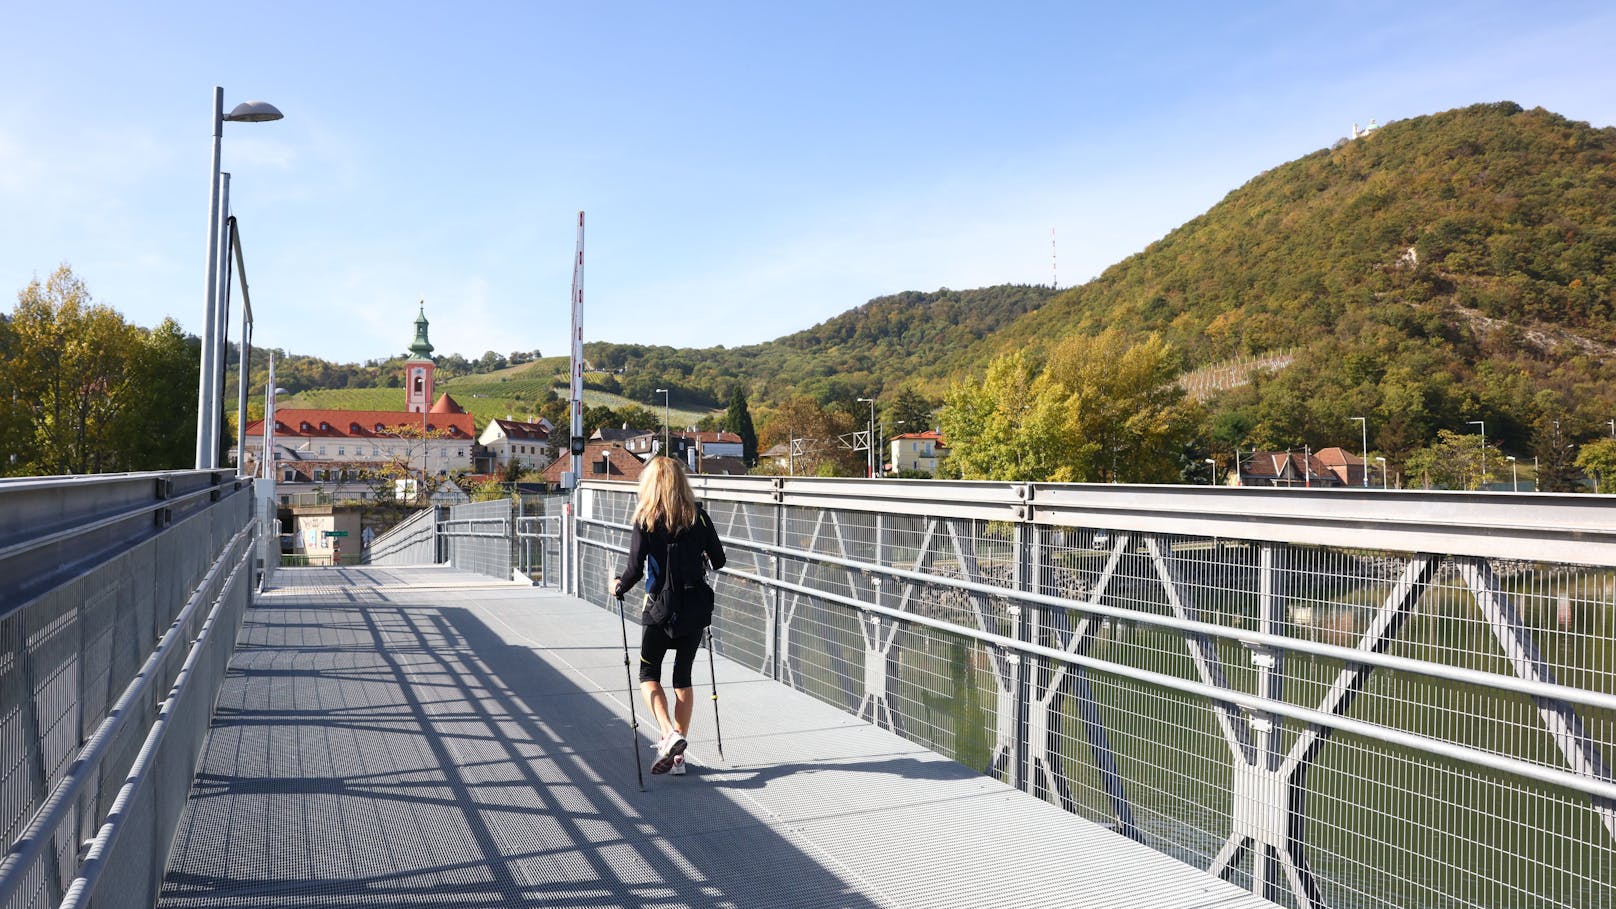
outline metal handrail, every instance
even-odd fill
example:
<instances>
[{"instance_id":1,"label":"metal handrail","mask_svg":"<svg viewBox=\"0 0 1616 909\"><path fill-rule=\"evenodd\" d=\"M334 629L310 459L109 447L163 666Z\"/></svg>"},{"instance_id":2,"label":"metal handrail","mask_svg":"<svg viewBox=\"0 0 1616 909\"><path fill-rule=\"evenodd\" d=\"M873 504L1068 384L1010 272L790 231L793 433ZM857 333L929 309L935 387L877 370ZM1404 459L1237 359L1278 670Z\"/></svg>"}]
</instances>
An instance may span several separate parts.
<instances>
[{"instance_id":1,"label":"metal handrail","mask_svg":"<svg viewBox=\"0 0 1616 909\"><path fill-rule=\"evenodd\" d=\"M94 780L94 771L110 744L127 720L133 706L146 697L156 670L179 643L184 626L203 602L206 591L228 560L230 553L253 533L250 523L239 531L223 549L145 662L104 719L83 745L63 778L46 798L23 832L0 862L0 905L9 905L26 875L17 872L31 866L43 848L51 843L65 815L75 807L82 789ZM238 557L238 568L252 551L249 545Z\"/></svg>"},{"instance_id":2,"label":"metal handrail","mask_svg":"<svg viewBox=\"0 0 1616 909\"><path fill-rule=\"evenodd\" d=\"M1146 683L1324 727L1465 762L1616 801L1616 783L1436 739L1297 706L1288 703L1124 665L983 631L944 620L870 603L819 589L725 567L721 573L765 586L782 589L972 639L1006 649L1142 681ZM1057 607L1122 614L1130 621L1151 620L1166 627L1189 628L1214 636L1231 637L1235 629L1138 613L946 578L918 575L927 583L945 585L1013 599L1033 599ZM1362 663L1407 659L1269 635L1257 635L1274 642L1276 649L1327 648L1341 653L1322 654ZM1491 686L1521 692L1532 686L1554 690L1558 699L1605 706L1608 695L1493 676ZM901 570L770 546L765 548L877 572L919 575ZM626 547L580 537L578 543L626 555ZM1460 669L1413 661L1432 670L1423 674L1444 678L1443 671ZM625 531L627 526L579 517L578 522ZM744 547L764 545L735 540Z\"/></svg>"},{"instance_id":3,"label":"metal handrail","mask_svg":"<svg viewBox=\"0 0 1616 909\"><path fill-rule=\"evenodd\" d=\"M210 496L225 484L221 483L189 492L140 504L87 523L82 523L0 548L0 560L7 559L140 516L203 496ZM231 495L240 490L232 488Z\"/></svg>"},{"instance_id":4,"label":"metal handrail","mask_svg":"<svg viewBox=\"0 0 1616 909\"><path fill-rule=\"evenodd\" d=\"M198 661L215 629L215 623L242 574L242 569L250 563L251 546L245 550L221 588L165 699L160 705L158 714L109 810L108 816L92 840L75 878L66 892L58 909L73 909L89 899L105 867L105 857L122 831L126 813L138 795L141 787L149 778L149 771L169 727L172 712L188 684ZM238 533L237 540L250 533L250 527ZM170 630L171 634L180 627L183 617Z\"/></svg>"},{"instance_id":5,"label":"metal handrail","mask_svg":"<svg viewBox=\"0 0 1616 909\"><path fill-rule=\"evenodd\" d=\"M1616 711L1616 695L1553 683L1546 683L1355 648L1153 613L1139 612L1086 600L1074 600L883 565L751 541L726 539L724 544L789 558L819 561L867 573L876 573L911 581L1055 608L1082 612L1133 623L1235 641L1248 646L1301 653L1350 663L1391 669L1442 680L1474 684L1502 691ZM626 531L627 525L577 517L579 523ZM627 549L596 541L580 541L626 554ZM725 567L724 573L743 574Z\"/></svg>"}]
</instances>

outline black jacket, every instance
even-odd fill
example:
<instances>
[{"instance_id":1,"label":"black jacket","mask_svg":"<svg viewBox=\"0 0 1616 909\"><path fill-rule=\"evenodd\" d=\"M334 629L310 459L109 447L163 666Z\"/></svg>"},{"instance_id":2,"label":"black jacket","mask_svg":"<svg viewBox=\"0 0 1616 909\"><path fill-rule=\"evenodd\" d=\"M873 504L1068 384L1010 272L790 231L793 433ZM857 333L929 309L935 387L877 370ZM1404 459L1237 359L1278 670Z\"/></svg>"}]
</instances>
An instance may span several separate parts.
<instances>
[{"instance_id":1,"label":"black jacket","mask_svg":"<svg viewBox=\"0 0 1616 909\"><path fill-rule=\"evenodd\" d=\"M702 508L698 505L696 523L674 535L661 528L649 529L636 526L633 530L627 562L619 574L618 596L624 594L645 577L647 594L656 594L664 580L669 540L677 540L682 546L694 542L701 546L712 569L716 571L726 564L726 555L710 518Z\"/></svg>"}]
</instances>

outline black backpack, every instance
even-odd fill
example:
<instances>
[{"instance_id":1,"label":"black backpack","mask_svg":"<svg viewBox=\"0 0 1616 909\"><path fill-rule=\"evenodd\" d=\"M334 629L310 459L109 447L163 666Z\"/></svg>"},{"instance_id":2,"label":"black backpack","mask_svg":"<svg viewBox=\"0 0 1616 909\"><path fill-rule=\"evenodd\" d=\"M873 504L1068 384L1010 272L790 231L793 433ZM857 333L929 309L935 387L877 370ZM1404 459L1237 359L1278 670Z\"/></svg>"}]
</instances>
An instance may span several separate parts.
<instances>
[{"instance_id":1,"label":"black backpack","mask_svg":"<svg viewBox=\"0 0 1616 909\"><path fill-rule=\"evenodd\" d=\"M659 626L671 637L678 638L700 633L710 625L714 608L714 592L705 580L706 566L704 559L706 537L712 529L706 513L698 508L696 523L668 541L665 574L660 589L651 597L646 616L648 622Z\"/></svg>"}]
</instances>

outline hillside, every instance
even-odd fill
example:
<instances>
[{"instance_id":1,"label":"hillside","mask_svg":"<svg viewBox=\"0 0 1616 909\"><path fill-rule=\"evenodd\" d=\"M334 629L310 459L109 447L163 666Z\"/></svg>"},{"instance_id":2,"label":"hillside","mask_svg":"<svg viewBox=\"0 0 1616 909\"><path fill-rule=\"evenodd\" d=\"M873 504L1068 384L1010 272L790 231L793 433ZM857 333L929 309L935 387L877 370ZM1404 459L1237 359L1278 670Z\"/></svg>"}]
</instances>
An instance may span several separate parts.
<instances>
[{"instance_id":1,"label":"hillside","mask_svg":"<svg viewBox=\"0 0 1616 909\"><path fill-rule=\"evenodd\" d=\"M1225 455L1234 449L1340 445L1356 440L1354 416L1368 420L1371 447L1395 459L1430 442L1441 428L1464 432L1478 420L1506 450L1528 455L1550 425L1570 439L1589 439L1616 410L1616 133L1504 101L1396 122L1261 173L1210 209L1081 287L1056 294L1049 288L1020 285L883 296L801 332L755 346L697 349L590 342L591 388L614 407L630 401L657 410L656 388L671 388L679 423L719 409L738 383L764 408L798 394L850 406L856 396L889 399L904 385L935 396L951 382L979 378L994 355L1011 350L1041 351L1064 338L1114 329L1135 340L1157 332L1173 345L1205 420L1200 448ZM554 358L454 377L441 385L480 417L529 411L565 370Z\"/></svg>"},{"instance_id":2,"label":"hillside","mask_svg":"<svg viewBox=\"0 0 1616 909\"><path fill-rule=\"evenodd\" d=\"M877 298L808 329L766 343L735 348L682 349L605 343L586 343L586 356L595 367L619 372L623 395L649 403L649 388L670 387L694 401L718 407L736 382L744 383L753 400L769 403L797 395L851 403L855 397L890 391L908 382L939 390L947 379L970 367L975 346L1054 297L1051 288L1028 285L1005 285L966 291L907 292Z\"/></svg>"},{"instance_id":3,"label":"hillside","mask_svg":"<svg viewBox=\"0 0 1616 909\"><path fill-rule=\"evenodd\" d=\"M973 352L978 369L996 352L1045 345L1072 334L1117 328L1136 335L1158 331L1178 348L1188 368L1294 349L1293 364L1273 378L1213 398L1214 444L1276 446L1339 444L1353 415L1371 415L1371 446L1398 453L1425 442L1440 428L1463 429L1468 420L1486 420L1489 435L1522 449L1534 420L1551 411L1587 430L1616 410L1616 377L1609 354L1616 343L1616 132L1499 102L1391 123L1366 137L1311 154L1260 175L1166 237L1022 318Z\"/></svg>"}]
</instances>

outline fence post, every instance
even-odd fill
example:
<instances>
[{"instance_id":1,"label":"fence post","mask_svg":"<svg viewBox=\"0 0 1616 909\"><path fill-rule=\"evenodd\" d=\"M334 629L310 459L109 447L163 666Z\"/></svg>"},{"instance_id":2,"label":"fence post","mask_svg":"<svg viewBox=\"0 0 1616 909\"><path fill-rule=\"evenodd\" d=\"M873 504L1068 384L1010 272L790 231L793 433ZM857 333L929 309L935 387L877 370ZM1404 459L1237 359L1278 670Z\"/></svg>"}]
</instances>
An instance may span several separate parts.
<instances>
[{"instance_id":1,"label":"fence post","mask_svg":"<svg viewBox=\"0 0 1616 909\"><path fill-rule=\"evenodd\" d=\"M770 636L768 647L770 656L769 667L770 677L778 682L781 678L781 654L783 606L783 593L776 583L770 586L768 601L766 607L770 611L768 632ZM785 539L784 526L786 510L783 500L783 479L774 478L774 524L773 545L783 549ZM770 555L773 579L777 582L781 581L784 575L781 556L776 553Z\"/></svg>"},{"instance_id":2,"label":"fence post","mask_svg":"<svg viewBox=\"0 0 1616 909\"><path fill-rule=\"evenodd\" d=\"M1032 789L1032 774L1028 772L1029 748L1030 671L1033 657L1026 654L1012 654L1012 665L1015 709L1014 752L1010 785L1028 791ZM1034 569L1037 564L1037 526L1030 521L1031 509L1030 505L1023 510L1023 518L1014 525L1014 585L1017 592L1033 591L1036 580ZM1032 643L1030 607L1013 601L1008 606L1014 625L1013 635L1018 642ZM1029 485L1026 498L1031 499L1032 489Z\"/></svg>"}]
</instances>

